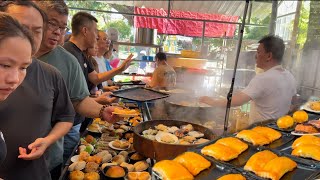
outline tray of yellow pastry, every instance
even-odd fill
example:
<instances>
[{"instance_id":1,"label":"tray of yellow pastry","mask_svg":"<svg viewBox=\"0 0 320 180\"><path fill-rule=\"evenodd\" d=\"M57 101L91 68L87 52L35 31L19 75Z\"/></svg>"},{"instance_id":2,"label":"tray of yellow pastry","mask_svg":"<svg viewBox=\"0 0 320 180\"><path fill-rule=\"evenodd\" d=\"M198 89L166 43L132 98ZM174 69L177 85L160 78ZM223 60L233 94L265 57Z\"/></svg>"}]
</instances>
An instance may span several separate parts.
<instances>
[{"instance_id":1,"label":"tray of yellow pastry","mask_svg":"<svg viewBox=\"0 0 320 180\"><path fill-rule=\"evenodd\" d=\"M247 159L254 153L259 146L255 146L251 143L247 142L244 140L237 138L232 134L224 136L222 136L213 140L208 143L204 144L192 149L193 151L204 154L207 157L213 161L218 162L224 163L231 164L235 167L239 167L244 165L245 164ZM284 141L285 143L283 144L280 142L273 141L277 144L271 144L267 146L263 146L266 148L271 148L284 147L282 146L291 142L289 141L292 141L294 137L293 135L293 138ZM257 125L258 130L262 130L259 125L258 127Z\"/></svg>"},{"instance_id":2,"label":"tray of yellow pastry","mask_svg":"<svg viewBox=\"0 0 320 180\"><path fill-rule=\"evenodd\" d=\"M250 179L250 177L245 174L241 174L241 172L233 168L231 168L222 164L216 163L211 162L201 155L194 152L189 151L179 155L172 160L163 160L158 162L153 166L152 173L152 179L156 180L163 179L189 179L204 180L208 180L217 179L222 180L230 178L236 180L236 178L243 179Z\"/></svg>"},{"instance_id":3,"label":"tray of yellow pastry","mask_svg":"<svg viewBox=\"0 0 320 180\"><path fill-rule=\"evenodd\" d=\"M217 156L215 153L203 156L215 164L221 164L229 168L233 168L242 174L249 176L247 179L255 179L262 180L268 178L274 179L289 180L293 180L308 179L315 176L315 174L319 174L318 169L305 166L306 165L295 161L291 157L284 154L280 152L275 150L271 150L265 147L261 146L256 146L248 145L248 148L245 150L237 145L234 141L228 142L234 144L233 146L228 145L226 149L216 150L221 147L213 147L212 151L217 151L218 157L219 156L229 156L233 153L229 148L233 149L233 151L239 151L244 151L235 158L228 161L224 161L216 157L212 157L209 155ZM262 172L257 171L257 175L254 171L250 171L248 167L244 168L247 164L250 158L257 153L264 150L268 150L274 153L278 157L282 157L276 160L265 167ZM217 140L210 144L202 145L193 150L194 152L201 153L205 153L204 149L209 147L215 143L220 144ZM250 163L251 164L256 164L257 166L263 164L263 159L258 161L254 159L250 161L255 163ZM280 162L283 162L290 165L288 162L291 162L291 166L281 165ZM227 136L228 137L222 137L222 139L231 138ZM273 172L278 172L275 176Z\"/></svg>"},{"instance_id":4,"label":"tray of yellow pastry","mask_svg":"<svg viewBox=\"0 0 320 180\"><path fill-rule=\"evenodd\" d=\"M256 178L263 179L272 179L291 180L314 179L314 177L319 175L320 169L309 166L286 154L275 150L271 150L267 148L263 147L258 147L255 153L248 159L246 164L239 169L245 171L252 176Z\"/></svg>"},{"instance_id":5,"label":"tray of yellow pastry","mask_svg":"<svg viewBox=\"0 0 320 180\"><path fill-rule=\"evenodd\" d=\"M245 171L256 179L266 179L279 180L277 179L286 180L293 180L312 179L314 176L319 174L319 169L309 168L301 164L290 157L282 153L262 147L258 147L255 153L250 156L245 165L239 168L239 170Z\"/></svg>"},{"instance_id":6,"label":"tray of yellow pastry","mask_svg":"<svg viewBox=\"0 0 320 180\"><path fill-rule=\"evenodd\" d=\"M226 136L222 136L213 140L208 143L203 144L198 146L195 148L190 149L190 151L192 151L202 155L205 157L213 163L219 163L227 166L234 167L239 167L243 166L246 162L246 161L251 155L253 153L256 151L254 146L250 145L242 140L241 140L237 138L232 135L228 135Z\"/></svg>"},{"instance_id":7,"label":"tray of yellow pastry","mask_svg":"<svg viewBox=\"0 0 320 180\"><path fill-rule=\"evenodd\" d=\"M280 149L278 150L282 153L291 158L297 162L307 167L312 168L319 169L320 171L320 137L315 136L311 135L305 135L296 139Z\"/></svg>"},{"instance_id":8,"label":"tray of yellow pastry","mask_svg":"<svg viewBox=\"0 0 320 180\"><path fill-rule=\"evenodd\" d=\"M259 125L252 128L243 130L235 134L235 138L236 137L254 146L262 146L274 149L284 145L292 141L295 137L295 136L290 133L282 132L266 126L259 126Z\"/></svg>"}]
</instances>

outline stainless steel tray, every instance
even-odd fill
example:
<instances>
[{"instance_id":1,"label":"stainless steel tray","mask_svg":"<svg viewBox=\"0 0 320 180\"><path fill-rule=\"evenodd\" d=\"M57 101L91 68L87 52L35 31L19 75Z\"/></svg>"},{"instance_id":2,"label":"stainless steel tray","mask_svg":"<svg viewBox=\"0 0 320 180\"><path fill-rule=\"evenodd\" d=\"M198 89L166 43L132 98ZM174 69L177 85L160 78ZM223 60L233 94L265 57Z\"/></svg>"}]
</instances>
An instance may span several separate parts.
<instances>
[{"instance_id":1,"label":"stainless steel tray","mask_svg":"<svg viewBox=\"0 0 320 180\"><path fill-rule=\"evenodd\" d=\"M112 93L112 97L113 96L130 100L135 101L142 102L165 98L169 96L169 94L157 91L152 89L141 87L133 87L135 88L130 88L122 90L115 91Z\"/></svg>"}]
</instances>

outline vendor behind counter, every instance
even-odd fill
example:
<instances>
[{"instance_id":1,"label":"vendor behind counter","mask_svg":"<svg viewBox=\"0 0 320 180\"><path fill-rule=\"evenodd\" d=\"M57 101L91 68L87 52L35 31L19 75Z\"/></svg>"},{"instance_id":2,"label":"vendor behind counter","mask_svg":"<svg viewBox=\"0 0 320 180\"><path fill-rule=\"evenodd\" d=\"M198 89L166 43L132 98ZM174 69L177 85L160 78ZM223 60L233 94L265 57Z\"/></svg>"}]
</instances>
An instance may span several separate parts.
<instances>
[{"instance_id":1,"label":"vendor behind counter","mask_svg":"<svg viewBox=\"0 0 320 180\"><path fill-rule=\"evenodd\" d=\"M157 66L152 76L151 82L148 83L148 86L152 88L163 89L171 89L175 87L176 83L176 73L173 68L169 65L168 66L166 54L162 52L160 52L156 54L156 66Z\"/></svg>"}]
</instances>

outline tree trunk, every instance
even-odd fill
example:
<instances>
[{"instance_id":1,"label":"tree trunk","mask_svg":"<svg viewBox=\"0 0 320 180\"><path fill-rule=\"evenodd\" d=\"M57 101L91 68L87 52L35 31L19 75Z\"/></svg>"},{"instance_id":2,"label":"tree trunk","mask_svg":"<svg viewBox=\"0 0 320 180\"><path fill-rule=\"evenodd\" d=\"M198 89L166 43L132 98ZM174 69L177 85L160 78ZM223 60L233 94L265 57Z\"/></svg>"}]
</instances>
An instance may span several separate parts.
<instances>
[{"instance_id":1,"label":"tree trunk","mask_svg":"<svg viewBox=\"0 0 320 180\"><path fill-rule=\"evenodd\" d=\"M320 14L320 1L310 1L310 8L309 23L307 35L307 39L304 48L305 50L314 49L320 49Z\"/></svg>"}]
</instances>

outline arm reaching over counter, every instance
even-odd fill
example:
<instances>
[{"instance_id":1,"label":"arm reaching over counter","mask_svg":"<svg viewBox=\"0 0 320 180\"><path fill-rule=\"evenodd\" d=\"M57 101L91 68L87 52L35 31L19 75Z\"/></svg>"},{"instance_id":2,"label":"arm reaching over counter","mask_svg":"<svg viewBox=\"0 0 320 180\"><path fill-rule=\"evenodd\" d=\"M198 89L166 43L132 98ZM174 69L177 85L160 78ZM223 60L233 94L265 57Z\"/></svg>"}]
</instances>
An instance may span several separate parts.
<instances>
[{"instance_id":1,"label":"arm reaching over counter","mask_svg":"<svg viewBox=\"0 0 320 180\"><path fill-rule=\"evenodd\" d=\"M227 103L227 99L221 99L223 98L216 99L211 97L205 96L203 96L199 98L199 102L201 102L212 106L219 107L226 107ZM250 96L249 96L242 92L238 92L240 93L236 93L232 98L231 106L240 106L250 101L251 100Z\"/></svg>"},{"instance_id":2,"label":"arm reaching over counter","mask_svg":"<svg viewBox=\"0 0 320 180\"><path fill-rule=\"evenodd\" d=\"M101 83L110 79L116 75L126 70L130 65L132 61L133 54L130 54L122 64L118 67L106 72L101 73L97 73L96 71L89 73L89 79L93 84L97 84Z\"/></svg>"},{"instance_id":3,"label":"arm reaching over counter","mask_svg":"<svg viewBox=\"0 0 320 180\"><path fill-rule=\"evenodd\" d=\"M259 43L255 57L257 67L263 69L263 72L256 75L242 91L234 94L232 98L231 106L240 106L250 101L250 108L249 119L250 123L260 122L265 120L276 119L288 113L291 105L292 99L296 94L296 82L293 75L288 70L284 69L281 65L285 47L283 40L277 36L269 35L262 38ZM227 99L213 99L209 97L201 97L199 101L216 107L226 107L227 103Z\"/></svg>"}]
</instances>

